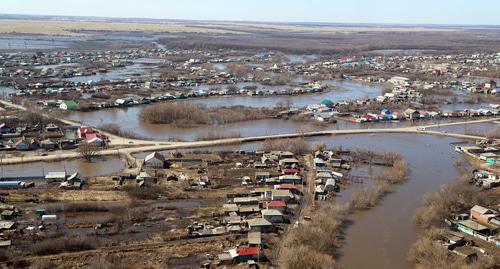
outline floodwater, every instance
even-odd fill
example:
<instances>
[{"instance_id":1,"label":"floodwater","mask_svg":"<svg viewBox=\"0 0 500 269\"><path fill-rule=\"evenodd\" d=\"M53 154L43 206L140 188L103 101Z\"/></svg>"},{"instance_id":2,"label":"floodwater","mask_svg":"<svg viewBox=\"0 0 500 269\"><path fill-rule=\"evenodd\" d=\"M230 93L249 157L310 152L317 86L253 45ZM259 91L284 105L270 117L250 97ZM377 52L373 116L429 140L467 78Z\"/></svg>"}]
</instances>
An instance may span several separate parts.
<instances>
[{"instance_id":1,"label":"floodwater","mask_svg":"<svg viewBox=\"0 0 500 269\"><path fill-rule=\"evenodd\" d=\"M127 108L117 108L87 112L74 112L68 115L68 119L80 122L85 125L97 127L106 123L112 123L117 124L124 130L129 131L146 138L157 140L179 140L186 141L205 140L207 134L247 137L302 132L318 131L327 129L331 130L354 129L383 128L392 128L409 126L414 125L425 125L448 122L453 120L445 119L439 121L435 120L424 120L416 122L407 121L395 122L390 122L368 123L363 124L340 120L335 124L331 124L319 125L312 119L305 121L298 121L274 119L267 119L252 121L247 121L220 125L198 126L186 128L181 128L166 124L152 124L141 121L138 115L143 106L136 106ZM202 101L208 102L212 101L217 102L218 98L209 98L205 99L190 100L193 102ZM260 98L247 97L252 100ZM275 100L281 97L274 97ZM234 105L229 103L225 105Z\"/></svg>"},{"instance_id":2,"label":"floodwater","mask_svg":"<svg viewBox=\"0 0 500 269\"><path fill-rule=\"evenodd\" d=\"M142 76L147 75L154 75L158 68L151 64L158 64L162 60L145 58L134 60L134 63L125 67L112 70L108 72L101 73L97 73L93 75L83 76L79 76L68 78L64 78L63 80L74 82L85 83L89 81L98 82L102 80L113 80L130 78Z\"/></svg>"},{"instance_id":3,"label":"floodwater","mask_svg":"<svg viewBox=\"0 0 500 269\"><path fill-rule=\"evenodd\" d=\"M106 123L113 123L144 137L160 140L167 140L172 139L189 141L196 140L208 133L226 135L256 136L286 133L293 133L299 131L311 131L324 129L311 122L300 122L269 119L220 125L185 128L180 128L163 124L151 124L141 121L138 116L142 107L137 105L136 107L110 109L88 112L73 112L67 118L93 126L99 126ZM271 107L279 103L289 103L294 106L301 107L320 102L324 99L338 100L353 99L362 96L379 94L381 90L379 87L345 81L343 82L330 82L341 88L315 95L285 96L260 97L242 96L217 97L186 100L178 101L195 104L200 104L213 107L218 106L233 106L238 105L254 107ZM329 124L328 128L350 129L371 127L345 122L334 126ZM391 124L384 124L388 127L394 126Z\"/></svg>"},{"instance_id":4,"label":"floodwater","mask_svg":"<svg viewBox=\"0 0 500 269\"><path fill-rule=\"evenodd\" d=\"M449 133L470 134L474 135L475 134L481 134L485 132L491 131L495 129L498 130L500 129L500 124L495 122L485 122L483 123L479 123L463 125L457 125L445 126L435 127L431 130L445 131Z\"/></svg>"},{"instance_id":5,"label":"floodwater","mask_svg":"<svg viewBox=\"0 0 500 269\"><path fill-rule=\"evenodd\" d=\"M335 88L332 90L317 94L305 95L281 96L234 96L216 97L190 100L186 101L198 104L202 104L210 107L225 106L235 106L264 107L271 107L280 104L289 104L295 107L304 107L311 104L316 104L326 99L334 101L354 100L360 98L372 98L381 94L382 88L377 85L371 85L349 81L341 81L329 80L322 83L324 85L329 85ZM260 89L264 90L290 88L287 86L264 86L254 83L242 83L235 84L239 89L248 86L256 86ZM196 89L209 89L213 86L203 85Z\"/></svg>"},{"instance_id":6,"label":"floodwater","mask_svg":"<svg viewBox=\"0 0 500 269\"><path fill-rule=\"evenodd\" d=\"M3 99L7 99L10 94L15 93L15 89L11 87L0 86L0 98Z\"/></svg>"},{"instance_id":7,"label":"floodwater","mask_svg":"<svg viewBox=\"0 0 500 269\"><path fill-rule=\"evenodd\" d=\"M330 147L342 146L344 148L360 148L381 151L392 151L401 153L404 158L408 163L410 171L409 181L398 187L396 192L390 194L375 208L355 214L350 219L351 223L346 230L345 243L341 251L340 262L344 268L412 268L407 260L407 255L412 245L416 240L416 230L412 223L412 219L416 210L421 204L423 196L427 193L435 191L442 185L456 177L457 173L454 166L455 160L462 159L460 155L454 152L450 143L457 142L455 139L429 136L402 134L367 135L324 137L309 138L308 141L323 141Z\"/></svg>"},{"instance_id":8,"label":"floodwater","mask_svg":"<svg viewBox=\"0 0 500 269\"><path fill-rule=\"evenodd\" d=\"M2 165L0 171L1 177L30 176L44 176L49 172L59 172L66 171L68 174L78 172L84 177L101 176L119 172L125 168L125 164L119 157L113 156L107 156L105 157L101 157L93 162L90 163L82 159L78 159L55 162L40 162L20 164L10 165Z\"/></svg>"},{"instance_id":9,"label":"floodwater","mask_svg":"<svg viewBox=\"0 0 500 269\"><path fill-rule=\"evenodd\" d=\"M79 121L86 125L99 126L105 123L115 123L122 127L122 129L131 131L143 137L159 140L175 140L192 141L200 139L206 134L211 133L211 134L251 136L270 135L284 133L294 133L308 128L309 130L314 128L312 123L305 123L275 119L269 119L220 125L200 126L185 128L181 128L166 124L152 124L141 121L138 116L141 107L132 107L127 109L113 109L89 112L78 112L70 114L68 118L74 120Z\"/></svg>"},{"instance_id":10,"label":"floodwater","mask_svg":"<svg viewBox=\"0 0 500 269\"><path fill-rule=\"evenodd\" d=\"M383 171L385 167L374 165L361 165L363 166L354 167L346 174L348 174L347 178L351 179L347 183L347 187L336 193L335 201L338 203L344 203L349 201L354 193L359 190L363 188L367 188L371 187L374 183L372 179L375 175Z\"/></svg>"},{"instance_id":11,"label":"floodwater","mask_svg":"<svg viewBox=\"0 0 500 269\"><path fill-rule=\"evenodd\" d=\"M76 37L59 37L51 36L49 37L41 35L40 36L22 35L9 35L8 34L0 36L0 50L11 50L34 49L57 49L68 48L71 46L71 42L78 40Z\"/></svg>"},{"instance_id":12,"label":"floodwater","mask_svg":"<svg viewBox=\"0 0 500 269\"><path fill-rule=\"evenodd\" d=\"M455 103L457 104L452 104L444 105L440 106L440 109L445 111L454 110L458 110L477 109L483 108L487 109L491 109L487 103L472 104L468 103Z\"/></svg>"}]
</instances>

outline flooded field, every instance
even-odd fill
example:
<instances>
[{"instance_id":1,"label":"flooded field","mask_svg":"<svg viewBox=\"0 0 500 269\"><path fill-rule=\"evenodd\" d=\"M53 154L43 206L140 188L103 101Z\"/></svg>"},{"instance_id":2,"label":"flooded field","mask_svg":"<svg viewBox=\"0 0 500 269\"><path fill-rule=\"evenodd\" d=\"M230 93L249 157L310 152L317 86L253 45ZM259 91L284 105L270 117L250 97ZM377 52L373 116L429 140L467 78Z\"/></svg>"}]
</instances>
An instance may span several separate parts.
<instances>
[{"instance_id":1,"label":"flooded field","mask_svg":"<svg viewBox=\"0 0 500 269\"><path fill-rule=\"evenodd\" d=\"M9 50L32 49L58 49L69 48L72 42L76 40L74 38L60 37L50 36L52 37L42 36L25 36L11 35L5 34L0 37L0 50Z\"/></svg>"},{"instance_id":2,"label":"flooded field","mask_svg":"<svg viewBox=\"0 0 500 269\"><path fill-rule=\"evenodd\" d=\"M15 89L11 87L0 86L0 98L2 99L6 99L10 94L15 92Z\"/></svg>"},{"instance_id":3,"label":"flooded field","mask_svg":"<svg viewBox=\"0 0 500 269\"><path fill-rule=\"evenodd\" d=\"M44 163L40 162L11 165L2 165L0 173L2 177L29 176L43 176L49 172L58 172L65 171L69 173L79 172L82 176L86 177L99 176L115 173L120 171L125 167L125 163L118 157L110 157L103 157L91 163L81 159L70 160L58 162L52 162Z\"/></svg>"},{"instance_id":4,"label":"flooded field","mask_svg":"<svg viewBox=\"0 0 500 269\"><path fill-rule=\"evenodd\" d=\"M500 124L495 122L488 122L484 123L480 123L464 125L457 125L438 127L432 128L432 130L444 131L447 132L451 133L470 134L481 134L481 133L495 129L499 130L500 128Z\"/></svg>"},{"instance_id":5,"label":"flooded field","mask_svg":"<svg viewBox=\"0 0 500 269\"><path fill-rule=\"evenodd\" d=\"M371 98L379 95L382 91L381 87L374 85L370 85L347 81L324 81L322 85L329 85L335 88L333 90L318 94L310 95L280 96L265 96L261 97L243 96L233 96L188 100L185 102L190 102L198 104L202 104L210 107L221 106L233 106L237 105L255 107L270 107L279 104L289 104L295 107L304 107L311 104L318 103L325 99L335 101L352 100L363 97ZM266 90L275 89L282 89L288 86L264 86L253 83L238 83L234 86L241 88L247 86L256 86L260 89ZM198 87L200 89L209 89L212 87L205 85Z\"/></svg>"},{"instance_id":6,"label":"flooded field","mask_svg":"<svg viewBox=\"0 0 500 269\"><path fill-rule=\"evenodd\" d=\"M98 82L102 80L110 80L123 79L143 76L145 74L154 74L157 67L151 64L156 64L161 62L161 60L153 59L148 59L139 59L135 60L133 64L125 67L112 70L108 72L98 73L93 75L72 77L70 78L65 78L64 80L73 82L86 83L89 81Z\"/></svg>"},{"instance_id":7,"label":"flooded field","mask_svg":"<svg viewBox=\"0 0 500 269\"><path fill-rule=\"evenodd\" d=\"M166 124L152 124L141 121L139 117L141 106L111 109L89 112L76 112L69 114L67 118L84 124L98 127L103 124L108 123L115 123L122 127L122 129L134 132L142 137L158 140L174 140L191 141L203 139L206 134L213 134L245 137L291 133L324 130L360 129L379 128L390 128L423 125L450 122L450 119L438 120L424 120L416 122L406 121L397 122L397 121L390 122L368 123L362 124L341 120L334 124L320 124L312 119L305 121L298 121L275 119L268 119L242 122L220 125L201 126L185 128L181 128ZM209 98L207 99L192 100L191 102L208 102L213 101L217 102L217 98ZM257 98L247 97L250 99L259 99ZM230 102L225 105L232 105ZM275 100L280 98L275 97Z\"/></svg>"}]
</instances>

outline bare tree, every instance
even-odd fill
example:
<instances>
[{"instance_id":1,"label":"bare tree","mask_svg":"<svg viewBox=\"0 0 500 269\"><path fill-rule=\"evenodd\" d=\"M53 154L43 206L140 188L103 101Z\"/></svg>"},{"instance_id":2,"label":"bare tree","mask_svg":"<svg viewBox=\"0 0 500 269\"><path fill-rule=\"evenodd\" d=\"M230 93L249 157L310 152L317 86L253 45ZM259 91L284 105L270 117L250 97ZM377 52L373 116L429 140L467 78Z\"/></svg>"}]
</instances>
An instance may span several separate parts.
<instances>
[{"instance_id":1,"label":"bare tree","mask_svg":"<svg viewBox=\"0 0 500 269\"><path fill-rule=\"evenodd\" d=\"M78 151L82 157L86 159L89 162L91 162L93 157L97 156L101 148L99 146L85 142L83 143L81 143L78 148Z\"/></svg>"}]
</instances>

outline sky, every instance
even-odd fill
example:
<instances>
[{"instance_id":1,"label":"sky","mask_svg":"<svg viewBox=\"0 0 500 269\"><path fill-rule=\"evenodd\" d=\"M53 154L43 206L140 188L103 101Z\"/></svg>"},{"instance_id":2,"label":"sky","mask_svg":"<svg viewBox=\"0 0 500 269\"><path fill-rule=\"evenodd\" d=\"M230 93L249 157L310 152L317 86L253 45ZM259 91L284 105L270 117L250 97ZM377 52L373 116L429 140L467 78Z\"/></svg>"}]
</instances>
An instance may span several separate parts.
<instances>
[{"instance_id":1,"label":"sky","mask_svg":"<svg viewBox=\"0 0 500 269\"><path fill-rule=\"evenodd\" d=\"M24 14L109 17L203 20L251 21L276 22L319 22L342 23L376 23L399 24L448 24L471 25L500 25L500 0L0 0L0 14Z\"/></svg>"}]
</instances>

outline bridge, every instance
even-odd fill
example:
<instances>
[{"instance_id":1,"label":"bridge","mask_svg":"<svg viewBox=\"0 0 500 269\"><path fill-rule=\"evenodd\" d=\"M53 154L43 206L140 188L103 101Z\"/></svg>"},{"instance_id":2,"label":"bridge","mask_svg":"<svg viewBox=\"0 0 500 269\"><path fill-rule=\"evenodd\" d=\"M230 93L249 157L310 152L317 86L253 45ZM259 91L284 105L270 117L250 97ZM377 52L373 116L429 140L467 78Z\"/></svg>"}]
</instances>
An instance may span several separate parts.
<instances>
[{"instance_id":1,"label":"bridge","mask_svg":"<svg viewBox=\"0 0 500 269\"><path fill-rule=\"evenodd\" d=\"M111 141L109 145L115 148L101 150L97 154L102 156L117 155L126 156L135 153L168 150L198 148L228 145L263 141L271 139L287 139L301 137L347 135L380 134L382 133L389 134L413 134L443 136L467 140L484 140L486 137L448 132L435 130L429 130L433 128L460 125L464 125L498 121L498 117L493 117L474 120L466 120L454 122L416 126L388 128L354 129L334 130L328 130L283 134L258 136L248 137L220 139L202 141L178 142L147 140L130 139L101 131L101 132L109 137ZM7 164L11 164L44 161L55 161L67 159L81 158L80 152L72 151L64 152L58 151L45 156L32 156L3 158L0 163ZM27 110L25 107L1 100L0 104L22 110ZM80 123L64 119L56 119L66 124L80 127Z\"/></svg>"}]
</instances>

